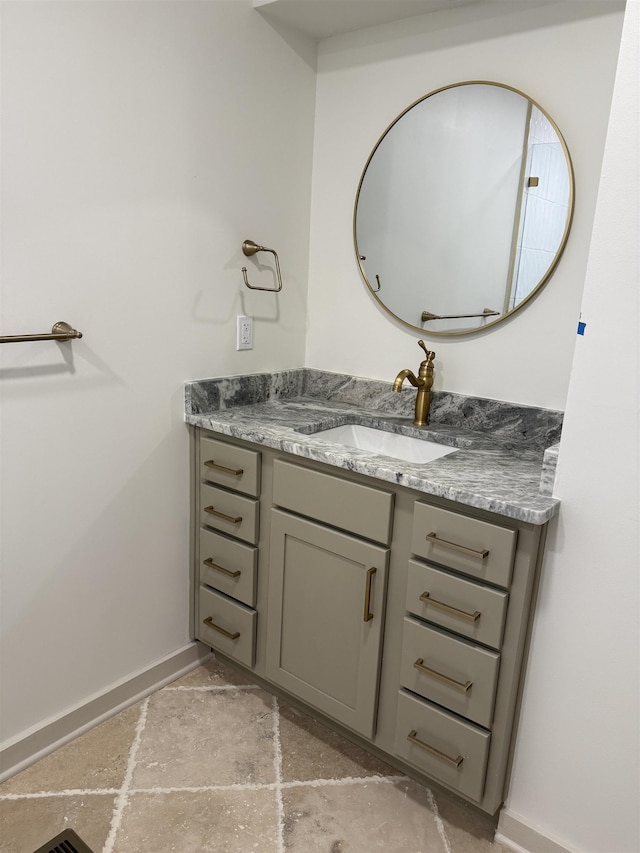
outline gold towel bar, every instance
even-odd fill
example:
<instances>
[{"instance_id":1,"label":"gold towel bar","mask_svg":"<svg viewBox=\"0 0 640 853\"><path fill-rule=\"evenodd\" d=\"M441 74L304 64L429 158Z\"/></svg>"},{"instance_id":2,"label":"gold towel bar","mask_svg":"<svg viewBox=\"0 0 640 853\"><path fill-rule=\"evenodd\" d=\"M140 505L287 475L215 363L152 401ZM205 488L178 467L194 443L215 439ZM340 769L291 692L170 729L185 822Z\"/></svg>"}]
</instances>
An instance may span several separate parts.
<instances>
[{"instance_id":1,"label":"gold towel bar","mask_svg":"<svg viewBox=\"0 0 640 853\"><path fill-rule=\"evenodd\" d=\"M276 267L277 278L278 284L277 288L271 288L254 286L249 283L247 276L247 268L242 266L242 271L245 285L250 289L271 292L280 292L282 289L282 281L278 257L277 253L272 249L257 245L253 240L245 240L242 245L242 251L247 256L251 256L260 251L270 252L274 255Z\"/></svg>"},{"instance_id":2,"label":"gold towel bar","mask_svg":"<svg viewBox=\"0 0 640 853\"><path fill-rule=\"evenodd\" d=\"M46 340L66 341L83 337L82 333L74 329L65 322L61 321L54 324L50 333L46 333L30 335L0 336L0 343L24 342Z\"/></svg>"},{"instance_id":3,"label":"gold towel bar","mask_svg":"<svg viewBox=\"0 0 640 853\"><path fill-rule=\"evenodd\" d=\"M422 312L421 319L422 322L426 322L430 320L447 319L470 318L496 316L498 316L501 312L486 308L480 313L452 315L438 315L426 310Z\"/></svg>"}]
</instances>

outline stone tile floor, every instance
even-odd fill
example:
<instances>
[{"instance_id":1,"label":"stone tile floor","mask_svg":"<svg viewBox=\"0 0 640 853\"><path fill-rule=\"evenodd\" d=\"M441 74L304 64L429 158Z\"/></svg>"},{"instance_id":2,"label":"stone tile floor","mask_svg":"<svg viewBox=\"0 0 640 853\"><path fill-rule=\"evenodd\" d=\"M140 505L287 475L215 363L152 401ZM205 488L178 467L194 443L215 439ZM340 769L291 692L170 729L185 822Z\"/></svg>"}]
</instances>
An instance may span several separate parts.
<instances>
[{"instance_id":1,"label":"stone tile floor","mask_svg":"<svg viewBox=\"0 0 640 853\"><path fill-rule=\"evenodd\" d=\"M494 821L453 797L419 785L278 698L272 696L213 660L84 734L0 786L0 850L4 853L31 853L65 828L72 828L97 853L350 853L507 853L493 841Z\"/></svg>"}]
</instances>

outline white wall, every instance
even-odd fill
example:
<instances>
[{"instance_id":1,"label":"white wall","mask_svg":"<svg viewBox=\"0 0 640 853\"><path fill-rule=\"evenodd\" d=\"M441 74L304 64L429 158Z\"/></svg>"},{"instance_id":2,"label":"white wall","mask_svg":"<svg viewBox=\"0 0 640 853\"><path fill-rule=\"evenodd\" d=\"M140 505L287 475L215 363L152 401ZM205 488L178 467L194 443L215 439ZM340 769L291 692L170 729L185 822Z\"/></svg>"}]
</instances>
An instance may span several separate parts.
<instances>
[{"instance_id":1,"label":"white wall","mask_svg":"<svg viewBox=\"0 0 640 853\"><path fill-rule=\"evenodd\" d=\"M327 39L319 47L310 262L307 366L391 380L402 367L417 368L421 355L416 340L423 336L437 353L435 388L558 409L564 408L590 237L622 20L622 6L617 3L533 3L514 2L472 5ZM537 100L558 123L573 158L577 191L573 228L562 260L548 287L519 314L490 331L463 338L429 338L396 322L378 306L360 278L352 242L352 210L360 174L372 148L385 128L407 105L427 93L450 83L481 79L509 84Z\"/></svg>"},{"instance_id":2,"label":"white wall","mask_svg":"<svg viewBox=\"0 0 640 853\"><path fill-rule=\"evenodd\" d=\"M183 420L183 381L199 377L301 365L304 353L311 163L315 87L314 48L303 58L246 2L51 2L2 2L2 335L48 331L56 320L66 320L85 334L74 344L39 343L2 345L2 640L0 720L5 743L188 643L188 436ZM278 250L285 284L279 297L244 289L240 269L246 262L253 280L270 285L268 257L262 274L240 251L246 237ZM255 317L255 350L235 353L235 314L246 312Z\"/></svg>"},{"instance_id":3,"label":"white wall","mask_svg":"<svg viewBox=\"0 0 640 853\"><path fill-rule=\"evenodd\" d=\"M640 849L640 782L639 535L640 355L638 346L640 262L638 193L639 179L639 112L638 105L640 2L628 2L581 312L587 327L577 346L570 381L556 492L563 502L558 522L552 526L537 612L507 815L521 819L572 849L594 853L633 853Z\"/></svg>"}]
</instances>

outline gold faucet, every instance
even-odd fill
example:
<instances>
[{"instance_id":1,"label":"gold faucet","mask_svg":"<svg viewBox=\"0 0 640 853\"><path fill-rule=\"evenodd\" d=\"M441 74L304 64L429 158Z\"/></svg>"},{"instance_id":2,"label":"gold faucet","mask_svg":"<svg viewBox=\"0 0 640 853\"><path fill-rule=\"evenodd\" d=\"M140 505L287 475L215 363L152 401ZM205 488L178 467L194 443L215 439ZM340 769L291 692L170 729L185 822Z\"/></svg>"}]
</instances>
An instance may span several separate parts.
<instances>
[{"instance_id":1,"label":"gold faucet","mask_svg":"<svg viewBox=\"0 0 640 853\"><path fill-rule=\"evenodd\" d=\"M420 364L418 377L409 369L401 370L396 377L393 384L393 391L400 392L405 378L417 389L415 405L415 415L413 423L416 426L426 426L429 422L429 412L431 400L431 391L433 380L435 352L428 350L423 341L419 339L418 344L425 351L426 359Z\"/></svg>"}]
</instances>

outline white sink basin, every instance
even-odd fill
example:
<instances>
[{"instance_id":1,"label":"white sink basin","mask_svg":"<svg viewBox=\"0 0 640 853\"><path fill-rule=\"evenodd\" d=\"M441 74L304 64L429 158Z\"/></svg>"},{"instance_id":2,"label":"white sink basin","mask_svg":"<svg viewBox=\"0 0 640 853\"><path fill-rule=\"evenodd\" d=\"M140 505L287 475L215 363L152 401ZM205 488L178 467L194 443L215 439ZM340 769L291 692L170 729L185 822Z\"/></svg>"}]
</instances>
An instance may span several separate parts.
<instances>
[{"instance_id":1,"label":"white sink basin","mask_svg":"<svg viewBox=\"0 0 640 853\"><path fill-rule=\"evenodd\" d=\"M412 463L423 463L430 462L447 455L457 452L457 449L434 442L358 425L345 425L313 433L331 442L388 456Z\"/></svg>"}]
</instances>

